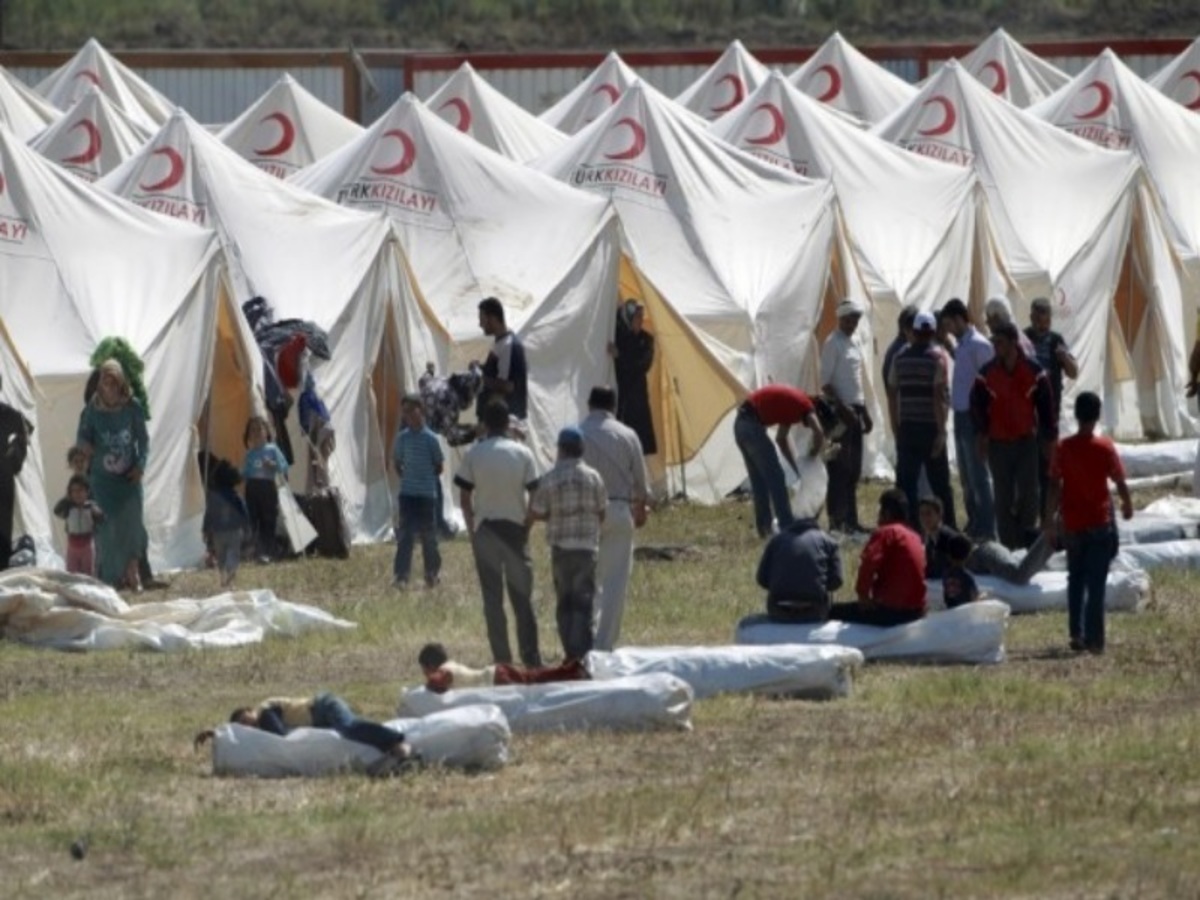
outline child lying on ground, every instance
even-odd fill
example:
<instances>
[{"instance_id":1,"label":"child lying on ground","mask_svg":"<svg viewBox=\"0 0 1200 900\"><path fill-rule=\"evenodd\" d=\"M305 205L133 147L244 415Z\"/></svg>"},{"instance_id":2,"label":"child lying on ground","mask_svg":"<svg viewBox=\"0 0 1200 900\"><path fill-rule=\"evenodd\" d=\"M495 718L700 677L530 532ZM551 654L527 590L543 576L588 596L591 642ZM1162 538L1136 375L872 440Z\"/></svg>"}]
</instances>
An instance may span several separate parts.
<instances>
[{"instance_id":1,"label":"child lying on ground","mask_svg":"<svg viewBox=\"0 0 1200 900\"><path fill-rule=\"evenodd\" d=\"M568 660L557 666L546 666L521 669L510 664L500 663L477 669L468 667L450 659L444 646L439 643L428 643L418 653L418 662L426 679L425 689L435 693L442 693L455 688L513 685L525 685L578 680L588 680L590 677L581 660Z\"/></svg>"}]
</instances>

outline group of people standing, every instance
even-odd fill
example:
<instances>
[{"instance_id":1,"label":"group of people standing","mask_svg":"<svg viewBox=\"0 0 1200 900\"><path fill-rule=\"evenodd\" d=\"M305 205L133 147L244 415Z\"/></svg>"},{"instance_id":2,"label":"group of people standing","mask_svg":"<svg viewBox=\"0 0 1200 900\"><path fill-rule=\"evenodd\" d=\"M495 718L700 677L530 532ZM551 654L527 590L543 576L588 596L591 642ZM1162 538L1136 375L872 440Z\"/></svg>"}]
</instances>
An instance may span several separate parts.
<instances>
[{"instance_id":1,"label":"group of people standing","mask_svg":"<svg viewBox=\"0 0 1200 900\"><path fill-rule=\"evenodd\" d=\"M464 456L454 478L480 584L486 628L494 664L510 665L514 661L504 600L506 590L516 625L517 658L529 669L543 665L533 604L533 573L528 541L533 523L544 520L551 551L558 632L565 658L578 661L592 648L611 649L618 640L632 566L634 529L646 521L649 497L645 439L618 418L618 393L609 387L595 386L588 396L588 416L558 433L556 464L543 474L522 437L528 395L526 355L519 339L505 324L503 306L493 297L479 303L480 327L494 342L482 367L482 387L476 404L481 434ZM402 401L403 424L393 444L393 461L400 480L400 512L392 579L397 588L408 589L415 542L422 544L425 586L432 588L439 583L441 560L438 548L437 511L442 501L438 487L446 462L437 437L427 426L421 395L409 394ZM634 359L642 371L641 400L635 383L629 383L625 402L650 425L644 378L653 360L653 338L642 330L641 311L624 304L613 353Z\"/></svg>"},{"instance_id":2,"label":"group of people standing","mask_svg":"<svg viewBox=\"0 0 1200 900\"><path fill-rule=\"evenodd\" d=\"M1112 442L1096 433L1102 406L1096 394L1082 391L1074 407L1079 433L1059 441L1059 413L1065 378L1076 378L1079 366L1062 336L1052 329L1052 306L1044 297L1032 301L1030 326L1023 331L1015 326L1007 299L994 297L985 307L988 337L978 331L964 302L952 299L936 314L907 307L900 313L898 334L885 353L882 371L896 453L896 488L883 496L879 522L864 551L855 605L829 608L828 596L841 582L840 567L812 582L781 574L780 558L807 572L831 553L813 519L795 524L782 468L766 428L779 425L776 442L785 460L796 469L786 434L798 422L812 429L814 453L834 434L840 449L829 457L826 505L832 531L858 533L856 485L861 475L863 437L874 428L865 403L863 346L855 337L864 309L852 300L837 307L837 327L824 344L821 357L821 393L814 399L794 387L771 384L751 393L738 412L733 431L748 471L759 536L771 534L773 506L781 545L803 549L804 566L772 543L763 556L758 576L778 617L818 608L842 620L889 624L923 613L927 550L919 535L921 510L936 500L938 527L937 553L954 576L946 591L952 599L973 594L968 561L1000 560L999 572L1015 571L1009 552L1032 548L1027 559L1045 561L1054 546L1063 545L1068 552L1071 647L1103 652L1103 592L1109 561L1116 548L1115 510L1107 492L1110 480L1118 486L1125 518L1133 515L1120 461ZM958 532L947 445L951 413L966 516L962 533ZM919 494L923 475L931 494ZM871 582L881 570L888 577Z\"/></svg>"}]
</instances>

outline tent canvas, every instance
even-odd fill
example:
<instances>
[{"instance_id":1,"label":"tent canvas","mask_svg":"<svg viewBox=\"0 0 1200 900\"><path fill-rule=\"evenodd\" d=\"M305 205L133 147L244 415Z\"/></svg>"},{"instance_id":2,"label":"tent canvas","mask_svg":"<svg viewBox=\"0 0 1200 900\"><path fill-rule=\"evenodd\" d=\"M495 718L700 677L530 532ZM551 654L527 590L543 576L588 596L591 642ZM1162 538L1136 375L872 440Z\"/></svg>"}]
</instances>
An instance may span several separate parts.
<instances>
[{"instance_id":1,"label":"tent canvas","mask_svg":"<svg viewBox=\"0 0 1200 900\"><path fill-rule=\"evenodd\" d=\"M239 304L258 294L269 299L279 316L311 320L329 332L333 358L313 367L319 392L330 410L338 440L330 471L346 502L348 523L358 539L387 538L392 522L389 480L391 412L380 405L371 381L375 373L395 393L414 388L424 361L444 358L445 351L423 320L421 305L412 288L400 247L386 217L343 208L272 176L237 155L183 112L177 112L142 151L99 183L104 188L148 209L215 227L230 265L230 281ZM293 485L301 487L307 450L301 448L292 471ZM293 446L305 447L299 431Z\"/></svg>"},{"instance_id":2,"label":"tent canvas","mask_svg":"<svg viewBox=\"0 0 1200 900\"><path fill-rule=\"evenodd\" d=\"M756 91L768 75L768 68L753 57L739 40L734 40L708 70L674 99L680 105L707 120L713 120L729 113L739 107L748 95Z\"/></svg>"},{"instance_id":3,"label":"tent canvas","mask_svg":"<svg viewBox=\"0 0 1200 900\"><path fill-rule=\"evenodd\" d=\"M1067 134L996 97L953 60L931 78L913 100L875 128L875 133L916 153L975 169L985 190L1005 269L1012 280L1017 321L1026 320L1029 300L1042 295L1053 300L1055 327L1065 335L1079 362L1080 376L1068 385L1067 409L1076 390L1096 390L1106 397L1106 426L1120 437L1143 434L1135 393L1133 366L1113 301L1124 255L1132 246L1164 291L1179 288L1175 274L1163 261L1170 256L1140 163L1132 153L1105 150Z\"/></svg>"},{"instance_id":4,"label":"tent canvas","mask_svg":"<svg viewBox=\"0 0 1200 900\"><path fill-rule=\"evenodd\" d=\"M734 406L743 390L772 380L816 388L814 338L828 290L839 225L830 182L812 182L756 159L713 137L699 120L641 81L631 86L612 109L574 137L565 147L531 164L563 180L611 198L623 225L627 266L623 268L622 295L651 299L650 317L655 329L667 309L675 312L702 336L707 351L736 377L740 388L700 398L708 429L718 439L703 470L688 480L709 497L731 489L742 479L728 426L718 427L718 419ZM690 378L668 374L682 404L689 407ZM656 430L661 436L671 430L656 420Z\"/></svg>"},{"instance_id":5,"label":"tent canvas","mask_svg":"<svg viewBox=\"0 0 1200 900\"><path fill-rule=\"evenodd\" d=\"M91 353L102 337L123 336L143 358L150 405L150 461L143 481L151 561L157 568L193 565L204 556L200 530L204 501L195 453L199 448L197 429L211 393L225 402L210 412L212 444L222 455L240 454L243 420L224 414L228 407L248 408L254 375L249 362L252 350L223 282L224 258L214 232L187 223L167 221L97 189L50 163L0 128L0 315L37 385L37 419L44 472L61 474L45 487L47 508L62 496L65 452L74 443Z\"/></svg>"},{"instance_id":6,"label":"tent canvas","mask_svg":"<svg viewBox=\"0 0 1200 900\"><path fill-rule=\"evenodd\" d=\"M1032 53L1015 40L1002 28L997 28L987 39L959 61L961 66L995 94L1020 108L1026 108L1044 99L1071 80L1069 75Z\"/></svg>"},{"instance_id":7,"label":"tent canvas","mask_svg":"<svg viewBox=\"0 0 1200 900\"><path fill-rule=\"evenodd\" d=\"M609 109L638 77L635 71L628 66L616 52L612 51L604 59L585 79L539 116L541 121L568 135L575 133Z\"/></svg>"},{"instance_id":8,"label":"tent canvas","mask_svg":"<svg viewBox=\"0 0 1200 900\"><path fill-rule=\"evenodd\" d=\"M446 82L425 101L428 107L460 131L471 136L485 146L517 162L523 163L546 153L565 142L567 136L530 113L489 84L468 62L464 62Z\"/></svg>"},{"instance_id":9,"label":"tent canvas","mask_svg":"<svg viewBox=\"0 0 1200 900\"><path fill-rule=\"evenodd\" d=\"M286 73L238 117L218 131L218 138L242 157L261 169L280 178L285 178L335 151L360 135L364 129L321 101Z\"/></svg>"},{"instance_id":10,"label":"tent canvas","mask_svg":"<svg viewBox=\"0 0 1200 900\"><path fill-rule=\"evenodd\" d=\"M867 125L877 123L913 98L917 89L868 58L835 31L808 60L790 75L788 80L801 91Z\"/></svg>"},{"instance_id":11,"label":"tent canvas","mask_svg":"<svg viewBox=\"0 0 1200 900\"><path fill-rule=\"evenodd\" d=\"M606 351L615 315L620 246L615 217L607 202L554 181L487 148L443 120L411 94L406 94L359 139L293 177L292 182L349 207L385 211L399 234L419 291L454 341L453 366L461 369L469 359L483 359L490 347L478 326L478 302L493 295L505 305L507 326L517 331L525 342L529 367L529 416L532 447L547 465L553 458L556 430L580 417L590 385L608 383L611 364Z\"/></svg>"},{"instance_id":12,"label":"tent canvas","mask_svg":"<svg viewBox=\"0 0 1200 900\"><path fill-rule=\"evenodd\" d=\"M8 70L0 65L0 126L7 127L22 140L29 141L57 120L61 112L28 87Z\"/></svg>"},{"instance_id":13,"label":"tent canvas","mask_svg":"<svg viewBox=\"0 0 1200 900\"><path fill-rule=\"evenodd\" d=\"M35 91L61 110L70 109L92 84L99 87L115 105L143 127L154 130L166 121L175 106L168 99L108 52L95 38L91 38L74 56L35 86Z\"/></svg>"},{"instance_id":14,"label":"tent canvas","mask_svg":"<svg viewBox=\"0 0 1200 900\"><path fill-rule=\"evenodd\" d=\"M1070 133L1104 147L1133 150L1140 159L1152 186L1181 275L1179 292L1170 284L1124 272L1115 298L1126 339L1134 354L1143 418L1150 429L1171 436L1195 433L1194 423L1187 418L1184 393L1191 334L1195 334L1195 310L1200 297L1200 193L1196 189L1196 157L1200 144L1200 118L1145 83L1108 48L1058 92L1028 112ZM1125 265L1145 266L1144 261L1127 259Z\"/></svg>"},{"instance_id":15,"label":"tent canvas","mask_svg":"<svg viewBox=\"0 0 1200 900\"><path fill-rule=\"evenodd\" d=\"M81 98L55 123L30 142L30 146L47 158L86 181L95 181L130 157L149 140L152 131L137 124L112 103L97 87L91 86Z\"/></svg>"},{"instance_id":16,"label":"tent canvas","mask_svg":"<svg viewBox=\"0 0 1200 900\"><path fill-rule=\"evenodd\" d=\"M1200 112L1200 38L1197 38L1179 55L1148 79L1149 84L1171 99L1193 112Z\"/></svg>"}]
</instances>

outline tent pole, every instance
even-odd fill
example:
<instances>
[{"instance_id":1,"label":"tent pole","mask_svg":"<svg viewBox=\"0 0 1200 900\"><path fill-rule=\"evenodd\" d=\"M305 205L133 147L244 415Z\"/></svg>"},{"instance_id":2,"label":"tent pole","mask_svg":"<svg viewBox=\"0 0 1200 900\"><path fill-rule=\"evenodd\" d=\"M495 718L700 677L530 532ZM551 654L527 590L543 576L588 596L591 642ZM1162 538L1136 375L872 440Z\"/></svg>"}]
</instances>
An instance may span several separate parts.
<instances>
[{"instance_id":1,"label":"tent pole","mask_svg":"<svg viewBox=\"0 0 1200 900\"><path fill-rule=\"evenodd\" d=\"M686 464L683 460L683 436L682 425L679 416L679 405L681 401L680 392L677 377L672 376L672 383L676 399L675 410L676 434L680 458L681 489L682 497L686 501L688 497L686 475Z\"/></svg>"}]
</instances>

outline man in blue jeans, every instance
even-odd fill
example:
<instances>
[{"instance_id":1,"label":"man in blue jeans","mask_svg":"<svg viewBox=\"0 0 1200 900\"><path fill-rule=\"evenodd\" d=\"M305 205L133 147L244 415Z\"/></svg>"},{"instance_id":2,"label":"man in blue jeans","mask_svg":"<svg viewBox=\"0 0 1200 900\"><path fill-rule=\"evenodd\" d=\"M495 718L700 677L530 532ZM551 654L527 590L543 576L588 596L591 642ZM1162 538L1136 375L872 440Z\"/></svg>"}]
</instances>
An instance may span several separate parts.
<instances>
[{"instance_id":1,"label":"man in blue jeans","mask_svg":"<svg viewBox=\"0 0 1200 900\"><path fill-rule=\"evenodd\" d=\"M441 560L438 544L438 527L439 480L443 469L444 457L438 438L425 424L423 403L419 394L407 394L402 400L402 416L403 426L396 436L393 447L393 462L401 483L399 495L399 526L397 530L397 548L393 565L394 586L404 590L408 585L415 541L419 536L422 546L425 585L430 588L438 584Z\"/></svg>"},{"instance_id":2,"label":"man in blue jeans","mask_svg":"<svg viewBox=\"0 0 1200 900\"><path fill-rule=\"evenodd\" d=\"M768 537L772 532L772 506L780 530L792 524L794 516L783 470L776 452L777 447L794 471L799 472L788 438L791 427L801 422L813 432L812 454L820 453L825 437L812 401L803 391L786 384L769 384L749 394L738 409L734 424L735 441L746 465L753 499L755 524L759 537ZM774 444L770 438L767 429L772 426L778 426Z\"/></svg>"}]
</instances>

